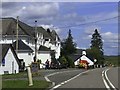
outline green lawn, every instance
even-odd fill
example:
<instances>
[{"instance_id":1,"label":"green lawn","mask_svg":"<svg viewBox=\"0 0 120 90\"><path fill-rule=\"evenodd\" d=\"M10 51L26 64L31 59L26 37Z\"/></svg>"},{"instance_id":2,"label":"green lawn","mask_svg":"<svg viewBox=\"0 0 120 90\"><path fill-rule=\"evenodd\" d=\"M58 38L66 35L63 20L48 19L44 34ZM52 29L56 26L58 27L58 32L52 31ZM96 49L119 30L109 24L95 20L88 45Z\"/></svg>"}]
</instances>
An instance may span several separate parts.
<instances>
[{"instance_id":1,"label":"green lawn","mask_svg":"<svg viewBox=\"0 0 120 90\"><path fill-rule=\"evenodd\" d=\"M2 75L3 80L4 79L17 78L26 78L27 76L27 72L21 72L17 74L8 74Z\"/></svg>"},{"instance_id":2,"label":"green lawn","mask_svg":"<svg viewBox=\"0 0 120 90\"><path fill-rule=\"evenodd\" d=\"M28 81L26 80L8 80L6 81L2 81L2 86L3 90L5 88L15 88L13 89L18 88L40 88L44 89L50 86L52 84L46 81L38 80L34 80L33 82L33 86L28 86Z\"/></svg>"},{"instance_id":3,"label":"green lawn","mask_svg":"<svg viewBox=\"0 0 120 90\"><path fill-rule=\"evenodd\" d=\"M23 90L30 89L28 90L32 89L36 89L35 88L40 90L44 90L50 86L52 84L46 81L40 80L34 80L33 78L33 86L28 86L28 80L15 80L13 79L21 78L27 78L27 72L21 72L17 74L12 74L2 75L3 81L2 82L2 87L3 89L1 90L9 90L9 89L13 90L14 88L14 90L22 88L22 90L25 89ZM34 74L31 76L36 77L40 77L41 75L37 73L38 74ZM4 80L5 79L11 79L13 80Z\"/></svg>"},{"instance_id":4,"label":"green lawn","mask_svg":"<svg viewBox=\"0 0 120 90\"><path fill-rule=\"evenodd\" d=\"M27 78L28 76L27 77L27 72L21 72L17 74L8 74L2 75L2 78L5 79L18 78ZM34 74L32 75L33 77L42 76L40 74Z\"/></svg>"}]
</instances>

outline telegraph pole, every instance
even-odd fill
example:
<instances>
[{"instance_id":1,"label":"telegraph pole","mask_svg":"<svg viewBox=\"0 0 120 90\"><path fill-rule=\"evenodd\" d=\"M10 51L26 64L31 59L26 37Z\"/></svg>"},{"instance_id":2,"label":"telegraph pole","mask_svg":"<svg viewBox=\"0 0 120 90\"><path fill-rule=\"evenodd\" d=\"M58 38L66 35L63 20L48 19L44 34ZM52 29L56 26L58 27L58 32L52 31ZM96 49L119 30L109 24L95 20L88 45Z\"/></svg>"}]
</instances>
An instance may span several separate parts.
<instances>
[{"instance_id":1,"label":"telegraph pole","mask_svg":"<svg viewBox=\"0 0 120 90\"><path fill-rule=\"evenodd\" d=\"M34 62L38 61L37 60L37 21L35 19L35 55Z\"/></svg>"},{"instance_id":2,"label":"telegraph pole","mask_svg":"<svg viewBox=\"0 0 120 90\"><path fill-rule=\"evenodd\" d=\"M18 29L19 27L18 26L19 16L17 16L17 20L16 33L16 55L18 52Z\"/></svg>"}]
</instances>

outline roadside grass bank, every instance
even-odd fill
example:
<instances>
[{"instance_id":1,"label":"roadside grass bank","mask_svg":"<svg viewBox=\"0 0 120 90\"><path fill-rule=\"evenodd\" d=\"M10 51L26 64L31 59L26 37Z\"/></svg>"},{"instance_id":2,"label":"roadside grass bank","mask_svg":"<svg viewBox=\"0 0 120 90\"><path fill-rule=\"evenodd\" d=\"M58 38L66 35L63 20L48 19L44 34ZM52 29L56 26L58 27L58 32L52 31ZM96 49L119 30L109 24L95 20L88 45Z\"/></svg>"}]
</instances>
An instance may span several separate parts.
<instances>
[{"instance_id":1,"label":"roadside grass bank","mask_svg":"<svg viewBox=\"0 0 120 90\"><path fill-rule=\"evenodd\" d=\"M14 78L12 79L17 78L28 78L27 73L28 72L21 72L17 74L8 74L0 75L1 77L2 75L2 79L10 79ZM41 74L33 74L32 77L37 77L41 76Z\"/></svg>"},{"instance_id":2,"label":"roadside grass bank","mask_svg":"<svg viewBox=\"0 0 120 90\"><path fill-rule=\"evenodd\" d=\"M105 56L105 63L109 65L120 66L120 56Z\"/></svg>"},{"instance_id":3,"label":"roadside grass bank","mask_svg":"<svg viewBox=\"0 0 120 90\"><path fill-rule=\"evenodd\" d=\"M25 89L29 88L27 89L32 88L34 89L35 88L42 90L44 90L48 88L51 84L51 83L46 81L40 80L33 80L33 86L27 86L29 85L27 80L9 80L5 81L2 81L2 90L6 90L13 89L11 90L16 89L14 90L22 88Z\"/></svg>"},{"instance_id":4,"label":"roadside grass bank","mask_svg":"<svg viewBox=\"0 0 120 90\"><path fill-rule=\"evenodd\" d=\"M34 90L34 89L37 90L35 89L41 90L45 90L51 86L53 84L49 82L48 82L45 80L40 79L39 77L43 76L39 73L36 73L32 74L33 80L33 86L29 86L28 79L28 77L27 72L21 72L17 74L10 74L0 75L2 78L2 90L10 90L8 89L14 90L12 89L17 90L18 90L22 88L22 90L27 90L25 89Z\"/></svg>"}]
</instances>

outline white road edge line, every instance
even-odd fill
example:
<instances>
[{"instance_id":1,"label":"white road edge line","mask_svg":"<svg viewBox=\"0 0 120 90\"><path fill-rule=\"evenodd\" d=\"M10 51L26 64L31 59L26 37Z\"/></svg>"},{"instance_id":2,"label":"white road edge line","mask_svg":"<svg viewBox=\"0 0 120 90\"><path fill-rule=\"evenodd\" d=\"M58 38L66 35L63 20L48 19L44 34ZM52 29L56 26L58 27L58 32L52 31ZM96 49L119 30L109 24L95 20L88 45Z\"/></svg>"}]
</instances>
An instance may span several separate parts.
<instances>
[{"instance_id":1,"label":"white road edge line","mask_svg":"<svg viewBox=\"0 0 120 90\"><path fill-rule=\"evenodd\" d=\"M103 71L102 72L102 78L106 88L109 90L111 90L108 84L107 83L108 80L108 82L112 87L114 90L117 90L114 86L110 81L108 78L107 73L108 69L109 70L111 69L109 68ZM106 82L105 78L107 79L107 81ZM105 77L104 76L105 73Z\"/></svg>"},{"instance_id":2,"label":"white road edge line","mask_svg":"<svg viewBox=\"0 0 120 90\"><path fill-rule=\"evenodd\" d=\"M106 70L102 71L102 77L105 87L109 90L110 90L110 88L106 81L104 77L104 73L105 71Z\"/></svg>"},{"instance_id":3,"label":"white road edge line","mask_svg":"<svg viewBox=\"0 0 120 90\"><path fill-rule=\"evenodd\" d=\"M67 80L62 82L59 84L50 89L51 90L53 90L63 85L64 84L65 84L72 80L76 78L82 74L87 72L95 70L94 68L93 70L89 70L82 72L75 76L70 79Z\"/></svg>"},{"instance_id":4,"label":"white road edge line","mask_svg":"<svg viewBox=\"0 0 120 90\"><path fill-rule=\"evenodd\" d=\"M117 90L113 84L112 84L108 78L107 73L108 70L110 70L110 68L105 71L105 76L109 83L112 87L114 90Z\"/></svg>"}]
</instances>

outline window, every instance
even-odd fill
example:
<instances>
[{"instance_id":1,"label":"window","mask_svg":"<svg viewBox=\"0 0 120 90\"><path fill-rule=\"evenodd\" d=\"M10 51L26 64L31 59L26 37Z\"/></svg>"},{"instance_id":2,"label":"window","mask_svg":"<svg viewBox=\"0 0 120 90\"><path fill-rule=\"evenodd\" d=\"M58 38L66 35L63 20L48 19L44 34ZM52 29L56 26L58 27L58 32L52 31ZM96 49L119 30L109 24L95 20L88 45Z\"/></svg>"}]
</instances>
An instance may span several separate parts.
<instances>
[{"instance_id":1,"label":"window","mask_svg":"<svg viewBox=\"0 0 120 90\"><path fill-rule=\"evenodd\" d=\"M28 55L31 55L31 53L28 53Z\"/></svg>"},{"instance_id":2,"label":"window","mask_svg":"<svg viewBox=\"0 0 120 90\"><path fill-rule=\"evenodd\" d=\"M2 59L2 66L5 66L5 59Z\"/></svg>"},{"instance_id":3,"label":"window","mask_svg":"<svg viewBox=\"0 0 120 90\"><path fill-rule=\"evenodd\" d=\"M4 71L4 74L9 74L9 71Z\"/></svg>"}]
</instances>

